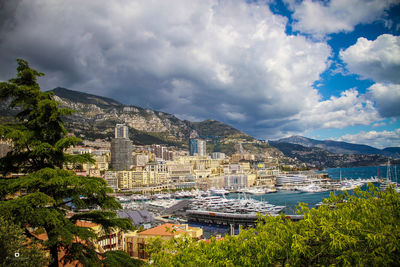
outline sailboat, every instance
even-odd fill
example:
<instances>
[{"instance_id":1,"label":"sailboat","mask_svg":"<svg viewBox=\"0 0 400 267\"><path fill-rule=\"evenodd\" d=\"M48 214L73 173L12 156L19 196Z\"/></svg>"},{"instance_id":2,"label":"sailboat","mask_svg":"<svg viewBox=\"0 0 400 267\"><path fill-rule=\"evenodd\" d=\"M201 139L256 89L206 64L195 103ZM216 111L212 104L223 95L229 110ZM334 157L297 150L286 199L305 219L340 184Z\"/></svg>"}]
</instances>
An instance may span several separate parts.
<instances>
[{"instance_id":1,"label":"sailboat","mask_svg":"<svg viewBox=\"0 0 400 267\"><path fill-rule=\"evenodd\" d=\"M339 191L345 191L352 190L358 187L360 185L351 180L345 179L343 182L342 177L342 173L340 169L340 186L336 189Z\"/></svg>"},{"instance_id":2,"label":"sailboat","mask_svg":"<svg viewBox=\"0 0 400 267\"><path fill-rule=\"evenodd\" d=\"M391 181L391 171L390 160L388 160L387 165L387 173L386 177L382 183L381 182L380 189L382 191L384 191L392 185L395 185L396 187L396 183Z\"/></svg>"}]
</instances>

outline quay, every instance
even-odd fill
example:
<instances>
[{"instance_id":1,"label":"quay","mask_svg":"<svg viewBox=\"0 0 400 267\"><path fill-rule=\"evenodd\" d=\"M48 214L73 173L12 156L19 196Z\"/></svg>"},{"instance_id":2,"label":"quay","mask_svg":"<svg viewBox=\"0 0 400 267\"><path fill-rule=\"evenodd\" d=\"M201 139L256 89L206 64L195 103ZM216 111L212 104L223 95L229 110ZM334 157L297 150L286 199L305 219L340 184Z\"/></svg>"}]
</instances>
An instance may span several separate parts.
<instances>
[{"instance_id":1,"label":"quay","mask_svg":"<svg viewBox=\"0 0 400 267\"><path fill-rule=\"evenodd\" d=\"M186 216L189 222L190 221L210 224L223 225L238 225L247 227L250 226L255 226L256 222L259 217L257 213L243 214L228 213L208 211L196 210L186 210ZM291 220L296 221L304 219L304 215L286 215L286 218ZM279 216L281 215L275 214L271 214L271 216Z\"/></svg>"}]
</instances>

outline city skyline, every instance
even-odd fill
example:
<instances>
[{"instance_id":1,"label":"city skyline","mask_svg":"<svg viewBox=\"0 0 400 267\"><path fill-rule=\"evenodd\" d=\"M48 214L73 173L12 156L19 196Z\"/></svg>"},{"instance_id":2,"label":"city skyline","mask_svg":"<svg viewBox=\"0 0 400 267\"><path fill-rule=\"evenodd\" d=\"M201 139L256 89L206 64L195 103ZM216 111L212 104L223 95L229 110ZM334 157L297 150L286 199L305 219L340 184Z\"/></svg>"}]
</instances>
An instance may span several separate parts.
<instances>
[{"instance_id":1,"label":"city skyline","mask_svg":"<svg viewBox=\"0 0 400 267\"><path fill-rule=\"evenodd\" d=\"M13 1L2 3L0 26L1 35L0 80L4 81L14 76L17 58L24 58L35 68L47 75L38 81L44 91L60 86L79 91L110 97L124 103L171 113L182 119L194 121L216 119L258 138L271 140L291 135L302 135L316 139L331 139L380 147L400 146L400 75L400 5L398 0L376 1L258 1L119 1L111 3L104 1L89 2Z\"/></svg>"}]
</instances>

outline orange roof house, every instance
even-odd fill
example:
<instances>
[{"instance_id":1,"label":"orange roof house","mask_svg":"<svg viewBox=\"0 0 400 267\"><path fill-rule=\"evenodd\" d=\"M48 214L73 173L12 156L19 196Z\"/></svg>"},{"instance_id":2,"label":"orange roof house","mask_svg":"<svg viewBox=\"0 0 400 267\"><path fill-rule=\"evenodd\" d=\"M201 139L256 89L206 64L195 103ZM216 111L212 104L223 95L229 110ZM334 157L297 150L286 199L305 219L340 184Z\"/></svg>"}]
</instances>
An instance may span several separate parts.
<instances>
[{"instance_id":1,"label":"orange roof house","mask_svg":"<svg viewBox=\"0 0 400 267\"><path fill-rule=\"evenodd\" d=\"M146 259L148 256L146 252L145 253L146 241L147 239L155 237L159 237L164 240L172 239L179 236L188 235L196 239L200 239L203 234L203 230L199 227L190 227L186 224L181 225L177 224L166 223L156 227L140 232L135 231L125 235L124 240L124 249L131 257L135 257L141 259Z\"/></svg>"}]
</instances>

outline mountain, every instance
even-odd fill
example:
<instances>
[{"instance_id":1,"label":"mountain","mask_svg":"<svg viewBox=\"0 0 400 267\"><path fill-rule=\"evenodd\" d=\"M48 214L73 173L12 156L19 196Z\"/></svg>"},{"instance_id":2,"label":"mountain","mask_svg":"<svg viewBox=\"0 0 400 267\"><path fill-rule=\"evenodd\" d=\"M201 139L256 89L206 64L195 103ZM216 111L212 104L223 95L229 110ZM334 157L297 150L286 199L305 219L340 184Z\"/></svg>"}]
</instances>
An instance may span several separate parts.
<instances>
[{"instance_id":1,"label":"mountain","mask_svg":"<svg viewBox=\"0 0 400 267\"><path fill-rule=\"evenodd\" d=\"M120 123L125 123L130 129L130 138L135 142L139 144L160 143L175 143L186 142L190 135L244 136L249 138L249 136L226 124L213 120L208 120L201 122L182 121L173 115L164 112L141 108L142 107L124 105L110 98L103 97L58 87L52 90L56 99L62 107L73 109L76 113L65 119L68 130L79 136L87 138L113 138L115 124Z\"/></svg>"},{"instance_id":2,"label":"mountain","mask_svg":"<svg viewBox=\"0 0 400 267\"><path fill-rule=\"evenodd\" d=\"M81 92L75 91L60 87L58 87L52 90L55 95L63 99L67 99L73 102L78 102L88 104L96 105L102 108L105 108L116 107L116 108L124 106L124 105L110 98L94 95Z\"/></svg>"},{"instance_id":3,"label":"mountain","mask_svg":"<svg viewBox=\"0 0 400 267\"><path fill-rule=\"evenodd\" d=\"M378 149L367 145L347 143L347 142L328 140L321 141L300 136L291 136L291 137L280 139L276 142L281 143L288 143L301 145L305 147L316 147L321 148L333 153L344 154L351 154L376 155L380 155L398 158L400 154L400 148L394 148Z\"/></svg>"},{"instance_id":4,"label":"mountain","mask_svg":"<svg viewBox=\"0 0 400 267\"><path fill-rule=\"evenodd\" d=\"M349 167L368 166L374 166L384 164L387 162L387 157L382 155L372 154L368 155L362 154L349 154L333 153L322 148L314 146L310 147L297 144L275 141L269 141L269 144L283 152L283 154L287 157L293 158L305 163L310 166L323 169L324 168Z\"/></svg>"},{"instance_id":5,"label":"mountain","mask_svg":"<svg viewBox=\"0 0 400 267\"><path fill-rule=\"evenodd\" d=\"M117 123L125 123L129 128L130 139L136 144L166 144L187 148L189 136L219 136L219 151L231 155L238 152L241 146L243 152L278 157L282 163L285 159L283 155L298 159L290 162L295 162L299 160L310 165L326 167L334 167L354 164L369 165L375 159L379 164L382 158L371 155L365 157L345 154L362 151L373 151L378 150L371 147L332 141L320 141L298 136L296 137L282 139L276 142L270 141L271 146L267 144L260 144L252 137L224 123L212 119L199 122L192 122L180 119L171 114L130 105L125 105L113 99L59 87L52 90L56 101L62 106L76 111L73 115L64 118L65 125L68 131L84 139L93 140L98 138L110 140L114 137L114 128ZM7 101L0 104L0 123L14 122L18 108L9 109ZM400 156L399 148L385 148L382 153ZM214 138L209 138L207 144L208 151L213 151L215 147L215 142ZM336 154L327 150L334 148L342 154ZM239 147L238 143L244 144ZM295 147L294 143L299 143Z\"/></svg>"},{"instance_id":6,"label":"mountain","mask_svg":"<svg viewBox=\"0 0 400 267\"><path fill-rule=\"evenodd\" d=\"M191 122L190 124L197 132L200 136L228 136L249 137L238 130L231 126L215 120L207 120L200 122Z\"/></svg>"},{"instance_id":7,"label":"mountain","mask_svg":"<svg viewBox=\"0 0 400 267\"><path fill-rule=\"evenodd\" d=\"M236 152L235 142L231 140L247 140L254 141L254 138L242 132L227 124L214 120L207 120L200 122L192 122L185 120L181 120L173 115L164 112L147 109L136 106L122 104L110 98L103 97L58 87L52 90L56 101L60 103L60 106L72 109L76 111L72 116L69 116L64 119L67 130L84 139L96 139L98 138L111 140L114 135L114 128L117 123L125 123L129 128L129 137L136 144L163 144L179 146L184 148L188 146L188 139L192 136L220 136L219 141L219 151L230 155ZM214 152L215 146L215 140L211 138L207 140L207 149ZM270 147L264 150L268 154L278 153L275 148Z\"/></svg>"},{"instance_id":8,"label":"mountain","mask_svg":"<svg viewBox=\"0 0 400 267\"><path fill-rule=\"evenodd\" d=\"M386 153L390 153L392 154L394 158L400 158L400 147L387 147L389 148L385 148L381 151L384 151Z\"/></svg>"}]
</instances>

